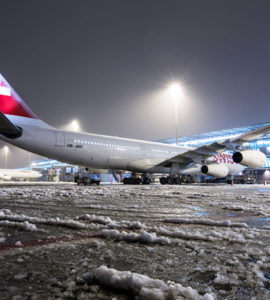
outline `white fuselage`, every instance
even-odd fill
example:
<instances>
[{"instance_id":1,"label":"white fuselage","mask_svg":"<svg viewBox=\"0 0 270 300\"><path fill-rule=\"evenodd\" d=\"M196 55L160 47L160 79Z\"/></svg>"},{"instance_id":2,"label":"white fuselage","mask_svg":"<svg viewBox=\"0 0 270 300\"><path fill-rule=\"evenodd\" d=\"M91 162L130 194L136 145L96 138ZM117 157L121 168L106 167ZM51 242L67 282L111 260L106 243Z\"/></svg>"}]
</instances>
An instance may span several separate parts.
<instances>
[{"instance_id":1,"label":"white fuselage","mask_svg":"<svg viewBox=\"0 0 270 300\"><path fill-rule=\"evenodd\" d=\"M137 172L143 172L147 171L156 172L169 172L169 168L157 167L152 167L166 159L186 151L186 148L158 143L99 135L84 133L78 133L47 128L33 127L25 125L23 128L23 132L22 136L14 140L3 138L5 140L14 145L37 154L52 158L72 164L77 164L87 167L108 169L121 170L127 170Z\"/></svg>"}]
</instances>

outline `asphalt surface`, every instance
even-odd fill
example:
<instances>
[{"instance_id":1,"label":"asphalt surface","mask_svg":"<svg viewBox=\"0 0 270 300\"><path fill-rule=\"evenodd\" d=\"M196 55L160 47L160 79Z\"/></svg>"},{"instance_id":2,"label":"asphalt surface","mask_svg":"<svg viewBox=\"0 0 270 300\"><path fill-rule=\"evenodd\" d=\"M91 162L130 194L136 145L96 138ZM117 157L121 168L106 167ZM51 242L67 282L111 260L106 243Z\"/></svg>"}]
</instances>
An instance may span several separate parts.
<instances>
[{"instance_id":1,"label":"asphalt surface","mask_svg":"<svg viewBox=\"0 0 270 300\"><path fill-rule=\"evenodd\" d=\"M120 271L128 271L145 275L168 284L180 283L184 287L190 287L198 292L201 297L207 293L216 299L270 299L270 187L261 185L247 186L208 185L168 186L155 185L147 186L129 186L117 185L82 187L66 185L55 186L22 186L0 187L0 299L141 299L137 292L125 287L100 282L95 276L95 270L102 265ZM179 298L166 295L162 298L158 293L152 293L147 299L200 299L190 295L183 295Z\"/></svg>"}]
</instances>

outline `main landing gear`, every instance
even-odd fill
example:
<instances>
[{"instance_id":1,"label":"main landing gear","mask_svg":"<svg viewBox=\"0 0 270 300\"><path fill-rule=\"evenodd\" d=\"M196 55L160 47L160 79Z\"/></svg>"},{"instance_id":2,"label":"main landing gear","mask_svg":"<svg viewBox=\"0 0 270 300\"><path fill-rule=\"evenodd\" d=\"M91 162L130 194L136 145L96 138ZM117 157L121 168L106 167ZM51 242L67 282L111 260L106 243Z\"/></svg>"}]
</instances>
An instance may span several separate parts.
<instances>
[{"instance_id":1,"label":"main landing gear","mask_svg":"<svg viewBox=\"0 0 270 300\"><path fill-rule=\"evenodd\" d=\"M137 177L132 177L126 178L126 176L123 180L123 184L132 184L137 185L141 184L141 178Z\"/></svg>"},{"instance_id":2,"label":"main landing gear","mask_svg":"<svg viewBox=\"0 0 270 300\"><path fill-rule=\"evenodd\" d=\"M133 176L127 178L126 176L123 180L123 184L129 184L138 185L142 184L147 185L151 184L152 179L151 176L148 176L143 174L141 177L135 175L131 175Z\"/></svg>"},{"instance_id":3,"label":"main landing gear","mask_svg":"<svg viewBox=\"0 0 270 300\"><path fill-rule=\"evenodd\" d=\"M160 183L163 185L168 184L173 185L173 184L177 185L182 184L182 179L179 174L180 174L180 164L178 163L172 163L170 173L170 175L166 177L161 177L160 179Z\"/></svg>"},{"instance_id":4,"label":"main landing gear","mask_svg":"<svg viewBox=\"0 0 270 300\"><path fill-rule=\"evenodd\" d=\"M170 176L166 177L161 177L160 179L160 183L163 185L168 184L170 185L175 184L177 185L182 184L182 179L181 181L180 177L176 176L178 177L173 177Z\"/></svg>"}]
</instances>

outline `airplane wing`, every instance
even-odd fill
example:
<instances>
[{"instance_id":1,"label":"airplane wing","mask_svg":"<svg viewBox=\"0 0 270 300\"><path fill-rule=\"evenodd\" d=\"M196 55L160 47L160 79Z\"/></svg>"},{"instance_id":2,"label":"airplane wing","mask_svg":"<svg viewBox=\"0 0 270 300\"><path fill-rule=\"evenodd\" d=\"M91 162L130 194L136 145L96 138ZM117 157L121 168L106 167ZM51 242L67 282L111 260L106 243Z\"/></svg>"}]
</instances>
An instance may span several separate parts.
<instances>
[{"instance_id":1,"label":"airplane wing","mask_svg":"<svg viewBox=\"0 0 270 300\"><path fill-rule=\"evenodd\" d=\"M265 123L264 126L257 128L239 136L232 140L232 142L237 144L240 145L246 142L253 141L251 140L256 140L260 138L266 134L269 134L270 132L270 123Z\"/></svg>"},{"instance_id":2,"label":"airplane wing","mask_svg":"<svg viewBox=\"0 0 270 300\"><path fill-rule=\"evenodd\" d=\"M179 163L181 167L185 167L192 163L202 163L210 157L218 153L221 153L227 150L235 150L237 146L240 146L245 143L254 140L258 139L265 135L270 133L270 123L266 123L262 125L261 124L256 126L257 128L241 134L233 138L216 142L198 147L187 151L164 161L159 164L160 166L169 167L174 163Z\"/></svg>"},{"instance_id":3,"label":"airplane wing","mask_svg":"<svg viewBox=\"0 0 270 300\"><path fill-rule=\"evenodd\" d=\"M165 167L169 167L174 163L178 163L183 168L187 166L191 163L201 163L207 159L208 158L218 153L220 153L226 150L226 146L219 142L216 142L211 144L202 146L182 153L167 160L160 163L159 165Z\"/></svg>"}]
</instances>

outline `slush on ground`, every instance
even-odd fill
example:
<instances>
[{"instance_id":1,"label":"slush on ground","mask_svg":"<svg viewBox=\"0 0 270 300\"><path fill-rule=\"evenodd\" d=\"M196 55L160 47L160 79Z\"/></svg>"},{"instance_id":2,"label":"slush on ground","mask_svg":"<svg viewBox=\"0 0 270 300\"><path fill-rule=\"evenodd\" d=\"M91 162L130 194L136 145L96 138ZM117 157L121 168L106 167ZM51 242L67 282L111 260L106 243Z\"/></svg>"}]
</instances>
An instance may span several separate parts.
<instances>
[{"instance_id":1,"label":"slush on ground","mask_svg":"<svg viewBox=\"0 0 270 300\"><path fill-rule=\"evenodd\" d=\"M270 187L261 185L248 186L204 185L163 186L159 185L139 186L108 185L87 187L69 186L37 186L3 187L0 192L0 299L140 299L270 299Z\"/></svg>"}]
</instances>

